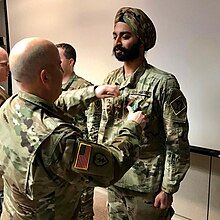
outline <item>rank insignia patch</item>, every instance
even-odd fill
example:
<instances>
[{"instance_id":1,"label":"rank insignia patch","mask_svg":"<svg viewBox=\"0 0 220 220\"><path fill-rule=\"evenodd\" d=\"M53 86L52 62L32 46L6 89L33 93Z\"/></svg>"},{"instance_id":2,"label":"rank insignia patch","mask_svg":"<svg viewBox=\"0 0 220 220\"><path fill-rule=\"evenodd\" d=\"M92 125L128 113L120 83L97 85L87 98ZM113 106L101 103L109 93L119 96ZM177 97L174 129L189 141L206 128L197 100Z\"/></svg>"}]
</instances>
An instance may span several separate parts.
<instances>
[{"instance_id":1,"label":"rank insignia patch","mask_svg":"<svg viewBox=\"0 0 220 220\"><path fill-rule=\"evenodd\" d=\"M97 166L103 166L107 164L108 162L108 160L105 155L99 153L95 155L94 160L94 164Z\"/></svg>"},{"instance_id":2,"label":"rank insignia patch","mask_svg":"<svg viewBox=\"0 0 220 220\"><path fill-rule=\"evenodd\" d=\"M90 159L91 150L92 146L88 144L81 142L79 145L79 147L76 160L74 167L75 168L85 170L89 169L88 168L89 163Z\"/></svg>"},{"instance_id":3,"label":"rank insignia patch","mask_svg":"<svg viewBox=\"0 0 220 220\"><path fill-rule=\"evenodd\" d=\"M180 114L182 111L186 109L186 105L184 101L184 98L181 96L179 96L170 103L173 110L175 114L176 115Z\"/></svg>"}]
</instances>

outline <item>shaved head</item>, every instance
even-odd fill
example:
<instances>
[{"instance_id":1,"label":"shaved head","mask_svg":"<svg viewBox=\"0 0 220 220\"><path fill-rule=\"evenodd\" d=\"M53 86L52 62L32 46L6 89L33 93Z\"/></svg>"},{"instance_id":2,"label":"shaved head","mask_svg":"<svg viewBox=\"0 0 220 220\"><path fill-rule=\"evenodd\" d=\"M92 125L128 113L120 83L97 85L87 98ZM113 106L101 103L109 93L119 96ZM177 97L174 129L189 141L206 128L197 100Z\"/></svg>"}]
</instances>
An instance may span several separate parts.
<instances>
[{"instance_id":1,"label":"shaved head","mask_svg":"<svg viewBox=\"0 0 220 220\"><path fill-rule=\"evenodd\" d=\"M9 72L8 59L8 55L7 51L0 47L0 82L6 82L8 77Z\"/></svg>"},{"instance_id":2,"label":"shaved head","mask_svg":"<svg viewBox=\"0 0 220 220\"><path fill-rule=\"evenodd\" d=\"M0 62L4 56L8 57L8 55L6 51L6 50L1 47L0 48Z\"/></svg>"},{"instance_id":3,"label":"shaved head","mask_svg":"<svg viewBox=\"0 0 220 220\"><path fill-rule=\"evenodd\" d=\"M16 81L20 90L33 94L46 100L50 102L54 102L58 98L62 91L62 75L63 77L62 69L60 65L61 63L59 53L57 47L51 42L45 39L39 38L33 37L35 38L27 38L22 40L15 44L10 53L9 60L11 71L13 77Z\"/></svg>"},{"instance_id":4,"label":"shaved head","mask_svg":"<svg viewBox=\"0 0 220 220\"><path fill-rule=\"evenodd\" d=\"M38 73L49 65L51 61L51 51L57 50L55 45L51 42L45 39L35 37L33 38L27 38L22 40L15 44L10 53L9 60L10 67L12 74L13 78L17 81L23 83L28 83L32 82L38 77Z\"/></svg>"}]
</instances>

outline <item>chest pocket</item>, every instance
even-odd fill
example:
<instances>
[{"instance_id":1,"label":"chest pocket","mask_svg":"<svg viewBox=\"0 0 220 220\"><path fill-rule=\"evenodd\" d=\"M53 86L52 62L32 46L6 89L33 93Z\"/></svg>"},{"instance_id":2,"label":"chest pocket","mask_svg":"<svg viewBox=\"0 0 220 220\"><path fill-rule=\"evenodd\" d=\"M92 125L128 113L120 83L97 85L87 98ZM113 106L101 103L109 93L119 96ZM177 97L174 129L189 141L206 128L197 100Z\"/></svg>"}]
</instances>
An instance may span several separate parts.
<instances>
[{"instance_id":1,"label":"chest pocket","mask_svg":"<svg viewBox=\"0 0 220 220\"><path fill-rule=\"evenodd\" d=\"M127 106L130 105L134 111L142 110L143 112L149 116L151 115L152 111L153 102L152 93L148 91L138 90L133 90L129 89L131 90L126 90L122 92L120 96L115 98L106 98L105 100L105 104L104 111L106 116L109 120L116 121L121 124L121 120L123 121L127 116L128 113Z\"/></svg>"},{"instance_id":2,"label":"chest pocket","mask_svg":"<svg viewBox=\"0 0 220 220\"><path fill-rule=\"evenodd\" d=\"M131 91L128 96L128 105L130 105L134 111L142 110L143 112L149 116L150 116L152 111L153 99L151 93L152 92L146 91L142 91L134 90L136 91Z\"/></svg>"}]
</instances>

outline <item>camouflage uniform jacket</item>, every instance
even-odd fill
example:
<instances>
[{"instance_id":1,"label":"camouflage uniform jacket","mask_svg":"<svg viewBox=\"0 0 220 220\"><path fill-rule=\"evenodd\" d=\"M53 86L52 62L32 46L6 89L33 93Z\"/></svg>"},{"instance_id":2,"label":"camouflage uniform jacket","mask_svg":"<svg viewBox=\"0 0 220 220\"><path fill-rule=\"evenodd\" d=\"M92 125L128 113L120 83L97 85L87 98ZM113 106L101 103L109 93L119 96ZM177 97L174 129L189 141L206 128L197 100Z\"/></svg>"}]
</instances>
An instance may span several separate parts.
<instances>
[{"instance_id":1,"label":"camouflage uniform jacket","mask_svg":"<svg viewBox=\"0 0 220 220\"><path fill-rule=\"evenodd\" d=\"M7 98L9 98L9 96L5 91L3 88L2 89L0 85L0 107L2 105Z\"/></svg>"},{"instance_id":2,"label":"camouflage uniform jacket","mask_svg":"<svg viewBox=\"0 0 220 220\"><path fill-rule=\"evenodd\" d=\"M140 109L147 114L149 121L142 134L143 142L140 146L140 155L139 159L127 173L123 177L120 181L116 183L117 186L140 192L156 192L162 189L168 193L173 193L177 191L180 183L189 167L189 149L188 136L187 105L185 97L180 90L178 82L173 75L160 70L148 64L146 59L143 64L137 69L133 75L127 78L124 77L123 68L116 69L108 75L104 83L107 84L114 84L119 85L121 94L120 97L104 99L102 105L103 106L98 139L98 143L107 144L111 142L114 137L118 134L119 129L128 114L126 106L131 105L134 110Z\"/></svg>"},{"instance_id":3,"label":"camouflage uniform jacket","mask_svg":"<svg viewBox=\"0 0 220 220\"><path fill-rule=\"evenodd\" d=\"M98 137L97 131L100 125L95 123L95 122L100 120L100 114L101 113L97 114L98 109L101 103L100 100L95 101L97 102L92 102L88 108L87 110L80 112L76 115L75 115L73 119L73 123L78 127L79 127L83 134L83 137L87 139L89 138L92 142L97 142L97 135ZM88 81L79 76L78 76L74 73L66 83L62 85L62 89L63 91L67 91L84 88L85 87L91 86L93 84ZM92 112L95 111L97 112L97 113L91 116L90 112ZM73 115L73 113L69 112L69 114Z\"/></svg>"},{"instance_id":4,"label":"camouflage uniform jacket","mask_svg":"<svg viewBox=\"0 0 220 220\"><path fill-rule=\"evenodd\" d=\"M137 156L137 151L139 143L137 140L140 132L140 126L129 120L121 130L119 135L112 143L112 148L105 148L84 140L80 138L80 132L76 127L71 124L72 119L58 107L49 104L44 100L31 94L22 92L13 96L7 100L0 110L0 121L1 125L0 130L0 170L3 171L4 183L4 208L1 219L43 220L48 219L64 220L75 219L74 214L82 189L87 186L94 185L107 186L120 178L132 165ZM67 110L72 105L77 111L85 104L94 99L94 92L89 95L85 98L90 88L76 92L72 91L60 96L57 104L63 106L68 105Z\"/></svg>"},{"instance_id":5,"label":"camouflage uniform jacket","mask_svg":"<svg viewBox=\"0 0 220 220\"><path fill-rule=\"evenodd\" d=\"M2 89L0 85L0 106L4 103L7 98L9 98L9 96L5 91L3 88ZM0 191L4 190L3 189L3 181L1 177L0 178Z\"/></svg>"}]
</instances>

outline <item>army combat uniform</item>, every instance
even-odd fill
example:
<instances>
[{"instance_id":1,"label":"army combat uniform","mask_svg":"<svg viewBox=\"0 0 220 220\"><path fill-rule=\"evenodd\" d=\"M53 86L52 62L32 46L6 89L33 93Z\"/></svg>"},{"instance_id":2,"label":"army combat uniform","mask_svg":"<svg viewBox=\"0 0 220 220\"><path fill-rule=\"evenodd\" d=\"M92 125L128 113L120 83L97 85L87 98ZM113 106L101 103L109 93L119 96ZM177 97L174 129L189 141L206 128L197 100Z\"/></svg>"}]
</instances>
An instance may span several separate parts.
<instances>
[{"instance_id":1,"label":"army combat uniform","mask_svg":"<svg viewBox=\"0 0 220 220\"><path fill-rule=\"evenodd\" d=\"M91 86L92 84L81 77L80 77L75 74L73 74L71 78L64 84L62 86L62 91L67 91L84 88L85 87ZM79 112L79 114L75 115L74 119L74 123L75 123L77 127L79 127L82 132L82 133L86 135L85 137L88 138L87 136L88 132L86 124L87 124L87 118L85 114L87 114L84 112ZM68 113L71 114L71 112Z\"/></svg>"},{"instance_id":2,"label":"army combat uniform","mask_svg":"<svg viewBox=\"0 0 220 220\"><path fill-rule=\"evenodd\" d=\"M9 96L1 86L0 87L0 107L2 105L7 98L9 98Z\"/></svg>"},{"instance_id":3,"label":"army combat uniform","mask_svg":"<svg viewBox=\"0 0 220 220\"><path fill-rule=\"evenodd\" d=\"M78 210L79 208L79 214L77 218L77 219L84 220L89 220L93 219L94 212L93 211L93 205L94 187L87 187L82 193L80 200ZM88 110L80 112L74 117L74 121L73 121L76 126L79 127L82 132L84 138L87 139L90 137L90 141L97 142L97 135L92 137L88 135L88 127L89 129L89 134L91 134L92 130L95 131L99 128L95 128L91 127L90 124L94 125L95 127L95 123L91 123L89 122L89 118L87 119L88 114L91 110ZM81 77L80 77L74 73L66 83L62 85L62 90L64 91L68 91L72 90L79 89L92 85L91 83ZM95 106L94 107L95 102L91 103L89 108L94 108ZM87 122L88 120L88 124L87 126ZM98 99L96 102L99 101Z\"/></svg>"},{"instance_id":4,"label":"army combat uniform","mask_svg":"<svg viewBox=\"0 0 220 220\"><path fill-rule=\"evenodd\" d=\"M85 187L94 185L107 186L118 180L132 165L137 156L141 127L136 122L130 121L126 121L117 138L114 139L109 149L99 145L81 139L80 130L71 124L72 119L59 108L29 93L21 92L9 98L0 109L0 121L1 125L0 130L0 170L3 171L4 187L4 206L1 218L3 220L15 219L26 220L64 220L75 219L75 212L82 191ZM90 102L96 100L93 86L88 88L69 92L61 95L55 104L62 107L69 105L66 109L75 108L76 112L84 110L82 106L87 107Z\"/></svg>"},{"instance_id":5,"label":"army combat uniform","mask_svg":"<svg viewBox=\"0 0 220 220\"><path fill-rule=\"evenodd\" d=\"M180 183L189 167L189 151L188 134L187 107L186 100L180 89L179 85L176 79L173 75L160 70L147 63L146 59L140 67L130 76L126 78L123 72L123 67L115 70L107 76L103 84L109 84L118 85L120 90L120 97L109 98L102 100L102 115L99 132L98 142L106 145L110 143L118 133L128 113L126 108L129 104L134 111L141 110L148 115L149 121L142 134L143 143L140 146L140 152L139 159L113 187L109 187L108 202L108 207L110 219L135 219L139 220L170 219L164 215L169 215L164 212L160 213L158 209L153 208L154 199L156 194L162 190L167 193L173 194L178 190ZM142 203L135 204L142 199ZM122 199L123 195L127 196Z\"/></svg>"},{"instance_id":6,"label":"army combat uniform","mask_svg":"<svg viewBox=\"0 0 220 220\"><path fill-rule=\"evenodd\" d=\"M4 103L7 98L9 98L9 96L1 86L0 87L0 106ZM0 216L2 211L3 193L3 181L0 173Z\"/></svg>"}]
</instances>

